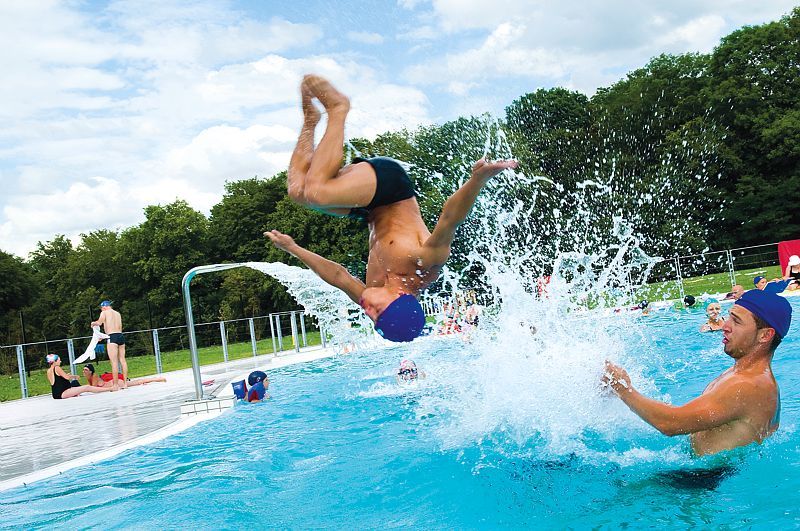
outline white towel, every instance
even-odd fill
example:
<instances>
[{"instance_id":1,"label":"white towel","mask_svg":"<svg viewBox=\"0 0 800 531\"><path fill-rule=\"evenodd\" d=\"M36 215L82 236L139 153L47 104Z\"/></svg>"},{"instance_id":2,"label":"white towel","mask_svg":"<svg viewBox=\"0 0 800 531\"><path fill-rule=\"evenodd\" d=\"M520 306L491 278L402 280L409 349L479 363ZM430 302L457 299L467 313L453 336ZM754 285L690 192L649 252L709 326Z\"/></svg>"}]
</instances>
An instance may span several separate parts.
<instances>
[{"instance_id":1,"label":"white towel","mask_svg":"<svg viewBox=\"0 0 800 531\"><path fill-rule=\"evenodd\" d=\"M75 360L74 364L82 363L88 359L95 360L96 357L95 348L99 341L104 340L109 338L110 336L100 331L100 327L97 326L92 327L93 333L90 343L84 353L80 357Z\"/></svg>"}]
</instances>

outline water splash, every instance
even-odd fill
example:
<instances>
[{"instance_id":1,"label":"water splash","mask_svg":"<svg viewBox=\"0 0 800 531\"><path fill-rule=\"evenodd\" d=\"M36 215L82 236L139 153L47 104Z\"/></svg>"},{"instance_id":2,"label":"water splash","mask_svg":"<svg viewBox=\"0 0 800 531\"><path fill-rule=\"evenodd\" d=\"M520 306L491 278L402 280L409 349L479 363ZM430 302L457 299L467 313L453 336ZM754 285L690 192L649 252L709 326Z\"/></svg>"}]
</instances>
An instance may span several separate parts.
<instances>
[{"instance_id":1,"label":"water splash","mask_svg":"<svg viewBox=\"0 0 800 531\"><path fill-rule=\"evenodd\" d=\"M282 263L248 262L246 266L272 277L285 286L288 292L304 309L306 314L315 317L334 348L341 350L354 347L361 348L373 347L378 342L374 335L372 322L355 303L340 290L326 283L310 270Z\"/></svg>"}]
</instances>

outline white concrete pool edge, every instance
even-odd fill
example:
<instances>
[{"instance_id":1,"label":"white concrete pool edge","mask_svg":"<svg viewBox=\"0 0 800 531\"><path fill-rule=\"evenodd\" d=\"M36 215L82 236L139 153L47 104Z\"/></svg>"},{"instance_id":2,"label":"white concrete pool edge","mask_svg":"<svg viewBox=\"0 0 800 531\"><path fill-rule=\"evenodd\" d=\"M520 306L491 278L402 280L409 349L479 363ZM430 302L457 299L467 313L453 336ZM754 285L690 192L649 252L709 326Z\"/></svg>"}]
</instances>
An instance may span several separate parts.
<instances>
[{"instance_id":1,"label":"white concrete pool edge","mask_svg":"<svg viewBox=\"0 0 800 531\"><path fill-rule=\"evenodd\" d=\"M186 417L153 432L98 452L91 453L75 459L0 482L0 492L23 486L55 476L76 468L96 463L113 457L127 450L153 443L179 433L203 421L215 418L222 412L216 412L203 416Z\"/></svg>"},{"instance_id":2,"label":"white concrete pool edge","mask_svg":"<svg viewBox=\"0 0 800 531\"><path fill-rule=\"evenodd\" d=\"M211 420L221 415L226 409L220 409L201 414L189 416L182 415L174 422L143 435L104 449L92 452L70 460L4 480L0 481L0 492L20 487L26 487L33 483L59 475L79 467L86 466L111 458L125 451L156 442L184 431L204 421ZM336 355L336 351L331 347L321 349L299 352L277 357L270 356L260 368L267 371L287 366L310 362ZM242 372L237 372L232 375L227 375L223 383L216 384L214 390L210 395L220 397L232 396L231 382L245 378L252 369ZM244 360L235 360L240 362Z\"/></svg>"}]
</instances>

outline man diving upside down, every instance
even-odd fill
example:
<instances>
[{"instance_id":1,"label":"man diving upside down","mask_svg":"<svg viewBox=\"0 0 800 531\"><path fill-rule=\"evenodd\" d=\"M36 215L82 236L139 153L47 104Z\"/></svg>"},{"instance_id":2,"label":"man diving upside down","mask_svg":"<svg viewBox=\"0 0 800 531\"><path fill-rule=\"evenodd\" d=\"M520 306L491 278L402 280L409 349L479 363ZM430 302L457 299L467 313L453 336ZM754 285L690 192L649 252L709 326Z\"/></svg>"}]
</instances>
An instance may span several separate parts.
<instances>
[{"instance_id":1,"label":"man diving upside down","mask_svg":"<svg viewBox=\"0 0 800 531\"><path fill-rule=\"evenodd\" d=\"M376 330L386 339L393 341L411 341L421 333L425 322L424 312L416 296L437 278L448 258L457 227L465 220L479 193L489 179L506 169L516 167L516 161L488 162L482 159L475 163L470 179L446 201L433 233L429 232L422 218L413 185L405 171L395 160L388 158L354 159L353 163L342 167L345 122L350 106L349 99L322 77L307 74L300 85L304 120L297 145L290 160L287 184L289 197L296 202L332 215L366 218L370 232L366 284L355 278L342 266L297 245L291 237L274 230L265 233L277 247L295 256L327 283L340 289L363 308L364 312L374 321ZM323 105L328 115L326 131L318 146L314 150L314 132L321 115L313 102L314 97Z\"/></svg>"}]
</instances>

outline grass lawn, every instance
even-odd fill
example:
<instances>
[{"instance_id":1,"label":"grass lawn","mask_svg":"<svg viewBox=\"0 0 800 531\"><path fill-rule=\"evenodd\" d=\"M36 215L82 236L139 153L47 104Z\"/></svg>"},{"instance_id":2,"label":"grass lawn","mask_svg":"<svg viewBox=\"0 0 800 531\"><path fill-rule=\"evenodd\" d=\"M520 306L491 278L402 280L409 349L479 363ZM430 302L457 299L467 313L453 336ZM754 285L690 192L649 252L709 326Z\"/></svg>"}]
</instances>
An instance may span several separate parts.
<instances>
[{"instance_id":1,"label":"grass lawn","mask_svg":"<svg viewBox=\"0 0 800 531\"><path fill-rule=\"evenodd\" d=\"M160 353L163 373L191 367L191 357L188 349ZM156 373L155 355L131 357L127 359L130 378L152 375ZM0 375L0 401L11 400L21 398L18 374L9 375ZM45 369L31 371L27 379L29 396L49 394L51 390L45 374ZM222 346L211 346L197 349L201 366L224 362ZM253 355L250 341L240 343L228 344L228 360L242 359ZM268 338L257 341L257 351L259 355L273 353L272 339ZM105 359L92 362L98 374L105 372L111 372L110 362ZM306 335L308 345L318 345L322 342L318 331L308 331ZM291 336L283 336L284 351L293 349ZM69 371L68 363L61 362L65 372ZM82 364L77 369L82 369Z\"/></svg>"},{"instance_id":2,"label":"grass lawn","mask_svg":"<svg viewBox=\"0 0 800 531\"><path fill-rule=\"evenodd\" d=\"M684 294L697 296L706 293L728 293L731 288L730 277L728 272L705 275L683 280ZM680 289L677 281L666 281L642 286L635 291L635 300L645 299L651 301L670 299L680 299ZM736 283L741 284L745 290L754 288L753 277L758 276L764 276L769 279L777 278L782 276L779 265L774 265L740 271L736 271L735 276Z\"/></svg>"}]
</instances>

